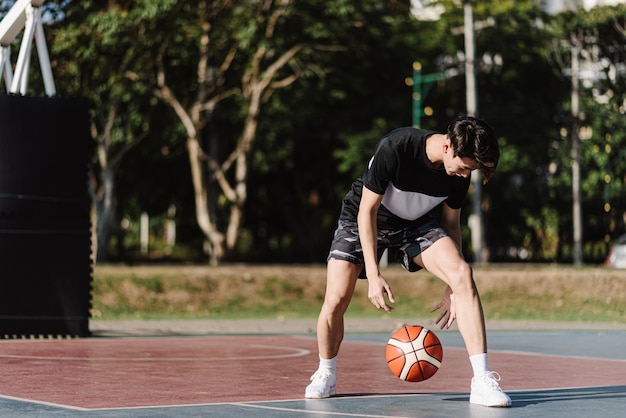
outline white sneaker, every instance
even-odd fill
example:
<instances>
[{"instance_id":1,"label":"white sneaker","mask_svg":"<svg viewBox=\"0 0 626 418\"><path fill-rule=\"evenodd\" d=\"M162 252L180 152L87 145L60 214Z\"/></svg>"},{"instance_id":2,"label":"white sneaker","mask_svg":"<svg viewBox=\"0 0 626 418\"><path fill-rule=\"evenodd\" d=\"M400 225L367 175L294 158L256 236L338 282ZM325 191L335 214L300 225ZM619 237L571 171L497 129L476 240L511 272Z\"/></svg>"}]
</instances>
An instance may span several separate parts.
<instances>
[{"instance_id":1,"label":"white sneaker","mask_svg":"<svg viewBox=\"0 0 626 418\"><path fill-rule=\"evenodd\" d=\"M314 399L328 398L336 394L336 373L334 370L326 368L319 368L311 377L312 383L307 386L305 392L305 398Z\"/></svg>"},{"instance_id":2,"label":"white sneaker","mask_svg":"<svg viewBox=\"0 0 626 418\"><path fill-rule=\"evenodd\" d=\"M501 379L499 374L495 372L488 372L484 375L479 377L474 377L471 382L471 386L470 403L475 404L492 407L511 407L511 399L507 394L503 392L498 383Z\"/></svg>"}]
</instances>

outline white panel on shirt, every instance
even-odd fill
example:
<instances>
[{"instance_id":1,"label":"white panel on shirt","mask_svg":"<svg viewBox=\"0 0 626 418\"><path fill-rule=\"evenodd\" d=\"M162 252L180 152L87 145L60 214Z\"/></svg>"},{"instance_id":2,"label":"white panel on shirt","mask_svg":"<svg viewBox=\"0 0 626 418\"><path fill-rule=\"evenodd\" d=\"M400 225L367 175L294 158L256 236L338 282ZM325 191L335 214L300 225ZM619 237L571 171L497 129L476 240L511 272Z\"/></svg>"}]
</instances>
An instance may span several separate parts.
<instances>
[{"instance_id":1,"label":"white panel on shirt","mask_svg":"<svg viewBox=\"0 0 626 418\"><path fill-rule=\"evenodd\" d=\"M447 196L431 196L416 192L411 192L403 191L397 188L390 182L383 196L382 203L390 212L399 217L408 220L414 220L426 214L442 202L447 199Z\"/></svg>"}]
</instances>

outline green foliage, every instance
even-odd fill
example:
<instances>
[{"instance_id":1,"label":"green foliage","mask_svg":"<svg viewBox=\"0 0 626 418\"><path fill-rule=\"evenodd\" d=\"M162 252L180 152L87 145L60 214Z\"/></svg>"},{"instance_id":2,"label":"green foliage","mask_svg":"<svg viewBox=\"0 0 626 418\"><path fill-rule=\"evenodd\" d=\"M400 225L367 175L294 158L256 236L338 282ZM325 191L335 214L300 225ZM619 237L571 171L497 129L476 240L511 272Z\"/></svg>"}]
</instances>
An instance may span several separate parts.
<instances>
[{"instance_id":1,"label":"green foliage","mask_svg":"<svg viewBox=\"0 0 626 418\"><path fill-rule=\"evenodd\" d=\"M560 63L561 70L567 68L572 44L582 48L580 60L583 65L591 65L595 72L593 79L583 74L581 82L580 101L580 117L581 157L585 246L587 259L602 261L609 241L624 232L624 176L626 169L623 159L626 88L626 74L623 67L626 60L626 35L623 29L626 24L626 6L598 7L588 11L579 10L558 15L550 29L561 41L561 48L554 51L555 61ZM568 172L569 162L569 147L565 147L555 154L558 166L564 169L557 171L554 186L563 190L556 193L566 193L564 187L571 187L571 178ZM565 145L571 130L571 124L563 137Z\"/></svg>"},{"instance_id":2,"label":"green foliage","mask_svg":"<svg viewBox=\"0 0 626 418\"><path fill-rule=\"evenodd\" d=\"M265 16L257 17L264 2L252 1L85 0L51 2L51 13L58 17L46 26L59 96L83 96L91 100L94 126L101 135L108 123L111 109L117 109L108 143L109 160L120 164L116 176L119 218L137 219L142 210L161 218L171 204L176 204L180 239L200 253L203 239L196 226L183 128L170 110L157 103L152 95L158 57L162 57L169 83L186 104L204 92L197 82L198 47L203 22L211 21L210 72L222 63L234 45L238 48L228 72L218 83L218 92L237 87L239 94L219 104L204 130L204 142L223 157L236 142L247 110L240 86L253 52L261 45L273 51L274 57L295 44L307 45L282 74L297 73L300 80L265 99L258 123L258 138L252 150L244 226L236 259L246 261L324 261L343 195L354 177L362 171L380 137L394 128L411 124L411 90L404 81L412 75L412 62L420 61L426 74L464 66L457 52L463 50L463 35L452 32L463 25L463 11L457 0L442 0L445 12L438 21L420 21L409 17L409 2L356 1L352 0L291 2L270 44L261 35ZM483 191L487 241L493 261L510 260L510 255L524 248L535 261L567 261L571 250L571 179L569 46L574 39L581 39L584 54L604 76L581 84L582 132L588 134L582 145L584 234L587 261L600 262L605 245L624 231L626 173L625 50L626 5L570 11L556 16L545 16L536 0L484 0L473 2L475 21L492 22L476 33L477 74L479 113L495 127L501 142L502 155L496 175ZM435 83L423 103L434 111L422 122L426 129L443 130L452 117L465 113L465 85L463 74ZM225 198L216 192L213 203L226 212ZM125 239L119 230L117 242L136 246L136 236ZM500 57L502 65L486 65L481 57ZM147 132L146 138L129 151L125 148ZM100 159L94 157L94 170L102 170Z\"/></svg>"}]
</instances>

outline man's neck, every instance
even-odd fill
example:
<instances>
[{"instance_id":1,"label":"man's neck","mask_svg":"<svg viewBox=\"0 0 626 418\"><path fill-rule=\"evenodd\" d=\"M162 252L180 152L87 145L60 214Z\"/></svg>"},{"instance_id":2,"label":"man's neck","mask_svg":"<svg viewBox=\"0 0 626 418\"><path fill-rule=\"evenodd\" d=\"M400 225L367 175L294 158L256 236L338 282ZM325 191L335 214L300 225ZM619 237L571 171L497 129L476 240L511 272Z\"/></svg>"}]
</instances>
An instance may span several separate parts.
<instances>
[{"instance_id":1,"label":"man's neck","mask_svg":"<svg viewBox=\"0 0 626 418\"><path fill-rule=\"evenodd\" d=\"M443 159L443 144L447 136L443 134L434 134L426 139L426 152L428 159L433 167L438 168L442 167Z\"/></svg>"}]
</instances>

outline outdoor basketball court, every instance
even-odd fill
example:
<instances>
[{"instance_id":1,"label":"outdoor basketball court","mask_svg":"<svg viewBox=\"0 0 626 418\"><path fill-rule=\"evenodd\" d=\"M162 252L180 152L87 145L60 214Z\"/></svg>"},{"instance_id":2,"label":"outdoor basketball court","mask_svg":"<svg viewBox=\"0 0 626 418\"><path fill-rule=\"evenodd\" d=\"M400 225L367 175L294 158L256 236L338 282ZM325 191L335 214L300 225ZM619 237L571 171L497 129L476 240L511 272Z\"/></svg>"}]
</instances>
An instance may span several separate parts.
<instances>
[{"instance_id":1,"label":"outdoor basketball court","mask_svg":"<svg viewBox=\"0 0 626 418\"><path fill-rule=\"evenodd\" d=\"M384 348L391 331L373 329L368 333L356 328L347 334L338 363L338 397L322 400L303 400L304 389L317 365L316 341L311 331L294 332L287 325L276 333L232 332L215 334L203 329L192 332L173 323L165 330L121 331L98 329L93 338L8 340L0 341L0 416L125 417L325 417L623 417L626 404L626 327L614 329L490 331L490 367L502 375L502 388L511 395L514 407L506 409L489 408L472 405L468 402L471 371L458 331L436 331L444 347L444 359L439 373L424 383L405 383L394 377L385 364Z\"/></svg>"}]
</instances>

